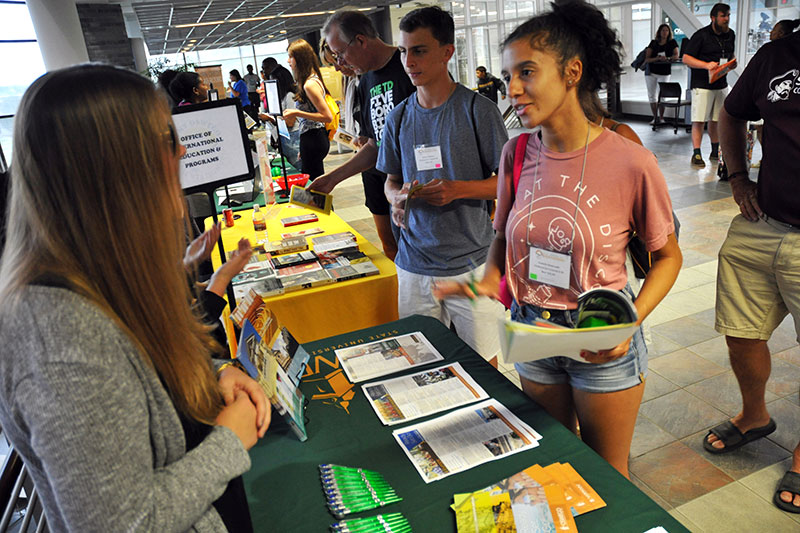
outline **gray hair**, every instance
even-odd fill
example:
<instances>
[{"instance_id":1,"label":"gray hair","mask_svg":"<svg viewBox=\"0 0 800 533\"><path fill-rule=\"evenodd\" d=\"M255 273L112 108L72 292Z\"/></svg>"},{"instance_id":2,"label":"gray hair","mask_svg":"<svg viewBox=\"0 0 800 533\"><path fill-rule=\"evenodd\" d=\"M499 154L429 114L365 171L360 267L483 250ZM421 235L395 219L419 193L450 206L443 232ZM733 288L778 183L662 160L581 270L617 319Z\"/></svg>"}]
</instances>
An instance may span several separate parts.
<instances>
[{"instance_id":1,"label":"gray hair","mask_svg":"<svg viewBox=\"0 0 800 533\"><path fill-rule=\"evenodd\" d=\"M359 11L345 10L340 10L331 15L324 24L321 33L327 39L333 27L337 27L343 40L351 41L358 35L362 35L369 38L379 38L378 33L371 19L367 16Z\"/></svg>"}]
</instances>

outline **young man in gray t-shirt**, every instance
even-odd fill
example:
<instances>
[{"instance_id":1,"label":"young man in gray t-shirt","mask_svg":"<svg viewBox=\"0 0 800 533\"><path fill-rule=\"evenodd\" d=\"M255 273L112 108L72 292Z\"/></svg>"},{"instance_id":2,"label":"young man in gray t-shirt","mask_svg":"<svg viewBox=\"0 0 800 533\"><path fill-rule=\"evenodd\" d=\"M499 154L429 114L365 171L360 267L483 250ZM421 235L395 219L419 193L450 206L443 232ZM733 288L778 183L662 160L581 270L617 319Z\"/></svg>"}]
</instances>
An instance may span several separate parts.
<instances>
[{"instance_id":1,"label":"young man in gray t-shirt","mask_svg":"<svg viewBox=\"0 0 800 533\"><path fill-rule=\"evenodd\" d=\"M431 291L436 282L447 280L468 281L481 278L493 234L489 211L496 194L496 173L507 134L499 111L493 103L452 80L446 67L454 51L454 26L451 16L437 7L426 7L409 12L401 21L400 49L404 66L417 91L394 109L388 117L376 167L388 175L385 188L394 223L400 227L396 264L398 273L400 317L421 314L437 318L447 325L452 321L459 336L487 360L493 360L499 352L497 320L504 313L499 303L483 297L471 302L466 299L435 300Z\"/></svg>"}]
</instances>

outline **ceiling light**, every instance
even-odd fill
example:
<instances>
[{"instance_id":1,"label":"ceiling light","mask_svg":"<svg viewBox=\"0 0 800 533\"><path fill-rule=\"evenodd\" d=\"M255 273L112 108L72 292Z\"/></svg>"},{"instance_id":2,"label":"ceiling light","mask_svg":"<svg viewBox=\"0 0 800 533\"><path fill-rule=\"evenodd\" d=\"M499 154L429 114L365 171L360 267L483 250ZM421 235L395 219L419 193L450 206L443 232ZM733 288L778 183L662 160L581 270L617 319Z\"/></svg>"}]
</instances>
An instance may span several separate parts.
<instances>
[{"instance_id":1,"label":"ceiling light","mask_svg":"<svg viewBox=\"0 0 800 533\"><path fill-rule=\"evenodd\" d=\"M219 25L227 23L236 23L262 21L280 18L292 18L323 15L336 13L334 11L315 11L317 12L294 13L284 14L269 16L261 16L244 18L221 20L174 25L169 27L180 28L185 28L205 26L215 25ZM369 11L374 8L360 8L355 11Z\"/></svg>"},{"instance_id":2,"label":"ceiling light","mask_svg":"<svg viewBox=\"0 0 800 533\"><path fill-rule=\"evenodd\" d=\"M268 38L273 38L274 36L275 35L270 35L272 34L268 35Z\"/></svg>"},{"instance_id":3,"label":"ceiling light","mask_svg":"<svg viewBox=\"0 0 800 533\"><path fill-rule=\"evenodd\" d=\"M288 33L287 32L287 30L283 29L279 31L279 33L284 34Z\"/></svg>"}]
</instances>

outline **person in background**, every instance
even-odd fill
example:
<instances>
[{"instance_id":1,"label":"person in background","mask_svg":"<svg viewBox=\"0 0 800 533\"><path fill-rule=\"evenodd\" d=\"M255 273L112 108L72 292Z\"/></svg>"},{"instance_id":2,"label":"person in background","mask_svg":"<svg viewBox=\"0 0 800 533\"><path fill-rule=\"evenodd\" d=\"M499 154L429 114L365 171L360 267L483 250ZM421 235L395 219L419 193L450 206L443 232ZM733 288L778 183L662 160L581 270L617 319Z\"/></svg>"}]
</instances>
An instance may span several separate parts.
<instances>
[{"instance_id":1,"label":"person in background","mask_svg":"<svg viewBox=\"0 0 800 533\"><path fill-rule=\"evenodd\" d=\"M253 531L241 476L251 466L247 451L267 431L271 408L260 386L230 363L213 362L209 354L217 347L189 305L191 296L182 265L185 211L179 180L179 161L186 151L180 144L166 103L147 79L128 70L102 65L83 65L49 72L32 83L22 98L15 127L7 238L0 262L0 341L5 348L0 363L0 426L25 463L40 496L50 531L57 531ZM127 116L126 128L118 128L117 117ZM149 206L145 217L140 206Z\"/></svg>"},{"instance_id":2,"label":"person in background","mask_svg":"<svg viewBox=\"0 0 800 533\"><path fill-rule=\"evenodd\" d=\"M179 102L170 92L170 84L178 74L177 70L167 69L158 75L158 87L162 90L164 95L167 97L170 107L173 108L177 106Z\"/></svg>"},{"instance_id":3,"label":"person in background","mask_svg":"<svg viewBox=\"0 0 800 533\"><path fill-rule=\"evenodd\" d=\"M800 64L800 33L794 32L787 37L765 44L753 57L726 99L720 118L720 132L733 198L741 212L732 220L726 239L719 251L715 329L725 335L731 367L737 380L743 408L735 416L710 430L703 440L703 449L712 454L729 453L773 433L777 427L769 412L765 397L771 366L769 339L788 314L792 314L796 337L800 338L800 194L796 188L800 169L800 83L797 69ZM794 449L790 466L775 491L772 502L786 512L800 513L800 443ZM756 184L750 180L746 160L746 122L764 119L763 157Z\"/></svg>"},{"instance_id":4,"label":"person in background","mask_svg":"<svg viewBox=\"0 0 800 533\"><path fill-rule=\"evenodd\" d=\"M269 112L265 113L259 113L259 119L277 127L277 120L283 120L285 123L289 132L289 140L284 136L281 142L281 148L283 156L288 160L290 164L296 168L300 167L299 156L300 128L295 117L291 117L287 119L282 116L276 116L279 110L269 110L266 101L266 94L264 108ZM288 76L279 75L275 79L280 100L281 110L283 111L296 108L294 99L297 88L290 73ZM279 134L277 128L272 130L272 140L277 143Z\"/></svg>"},{"instance_id":5,"label":"person in background","mask_svg":"<svg viewBox=\"0 0 800 533\"><path fill-rule=\"evenodd\" d=\"M330 143L325 125L333 120L333 115L325 100L328 91L322 79L318 57L309 43L300 38L288 46L288 61L297 82L297 93L294 98L296 105L296 109L288 109L283 112L283 116L287 122L297 119L299 123L300 133L299 153L302 173L308 174L311 181L324 173L324 159L330 149Z\"/></svg>"},{"instance_id":6,"label":"person in background","mask_svg":"<svg viewBox=\"0 0 800 533\"><path fill-rule=\"evenodd\" d=\"M659 82L669 82L671 73L671 61L678 60L679 47L673 36L671 27L667 24L660 24L655 36L646 49L645 63L649 64L649 71L645 77L649 101L653 117L651 124L656 124L663 120L664 106L657 107Z\"/></svg>"},{"instance_id":7,"label":"person in background","mask_svg":"<svg viewBox=\"0 0 800 533\"><path fill-rule=\"evenodd\" d=\"M390 113L384 131L376 168L387 173L385 193L391 205L392 221L400 228L397 253L398 309L400 318L417 313L435 318L447 326L453 325L459 337L496 368L500 345L497 323L503 316L502 304L484 297L472 302L459 298L440 300L431 291L437 284L449 281L462 282L481 277L493 234L489 211L497 192L497 170L507 132L497 105L451 79L446 65L454 53L454 23L450 14L437 7L425 7L410 11L401 19L399 44L403 65L417 90ZM409 190L419 184L423 185L409 199Z\"/></svg>"},{"instance_id":8,"label":"person in background","mask_svg":"<svg viewBox=\"0 0 800 533\"><path fill-rule=\"evenodd\" d=\"M792 34L800 24L800 19L791 20L786 19L776 22L769 34L770 41L774 41L788 36ZM761 144L763 154L763 118L750 126L754 131L754 141L758 140ZM752 164L750 168L760 168L760 161Z\"/></svg>"},{"instance_id":9,"label":"person in background","mask_svg":"<svg viewBox=\"0 0 800 533\"><path fill-rule=\"evenodd\" d=\"M498 90L501 94L504 101L506 97L506 88L502 81L488 73L486 67L482 66L476 67L476 74L478 81L478 87L477 87L479 94L488 98L496 104L498 103Z\"/></svg>"},{"instance_id":10,"label":"person in background","mask_svg":"<svg viewBox=\"0 0 800 533\"><path fill-rule=\"evenodd\" d=\"M498 181L498 203L494 221L495 234L483 278L478 284L440 287L440 294L499 297L500 278L505 273L513 299L511 311L513 320L531 324L542 319L567 327L577 326L577 295L597 286L630 294L625 267L627 244L634 230L653 254L654 262L634 303L640 324L667 294L677 276L683 259L675 237L668 187L652 152L590 121L581 105L604 84L619 76L621 43L601 12L591 4L575 0L553 5L552 10L532 18L513 31L502 44L503 72L511 104L528 130L540 126L540 133L530 135L525 146L519 185L514 190L513 175L518 138L510 140L504 148ZM524 392L573 433L580 431L581 438L619 472L628 478L628 456L647 371L647 350L640 330L618 346L595 352L582 350L583 362L557 356L515 365ZM547 256L569 261L569 267L551 269L541 259Z\"/></svg>"},{"instance_id":11,"label":"person in background","mask_svg":"<svg viewBox=\"0 0 800 533\"><path fill-rule=\"evenodd\" d=\"M247 87L249 101L252 106L257 106L258 96L259 76L253 72L253 65L246 65L247 73L242 77Z\"/></svg>"},{"instance_id":12,"label":"person in background","mask_svg":"<svg viewBox=\"0 0 800 533\"><path fill-rule=\"evenodd\" d=\"M237 69L232 69L229 74L228 92L231 98L239 98L243 109L252 118L257 121L257 113L253 108L250 101L246 83L245 83Z\"/></svg>"},{"instance_id":13,"label":"person in background","mask_svg":"<svg viewBox=\"0 0 800 533\"><path fill-rule=\"evenodd\" d=\"M368 140L364 137L358 137L360 130L360 126L355 118L360 112L360 105L358 95L358 90L359 78L353 69L346 65L342 65L335 59L324 37L320 40L319 53L321 64L327 67L332 67L343 75L343 84L344 102L340 110L341 114L343 128L347 131L357 136L354 144L358 147L363 146Z\"/></svg>"},{"instance_id":14,"label":"person in background","mask_svg":"<svg viewBox=\"0 0 800 533\"><path fill-rule=\"evenodd\" d=\"M719 159L718 124L719 115L728 87L726 74L711 84L710 79L712 71L718 66L735 60L734 48L735 40L735 32L729 29L730 15L730 5L718 3L712 7L710 14L711 21L710 25L700 29L692 36L684 51L683 62L691 68L691 86L692 92L691 109L693 154L690 161L692 166L704 169L705 163L701 154L701 147L704 125L708 121L708 131L711 143L710 161L714 162Z\"/></svg>"},{"instance_id":15,"label":"person in background","mask_svg":"<svg viewBox=\"0 0 800 533\"><path fill-rule=\"evenodd\" d=\"M790 35L800 26L800 19L796 19L792 20L788 19L784 19L777 22L772 29L770 33L770 41L774 41Z\"/></svg>"},{"instance_id":16,"label":"person in background","mask_svg":"<svg viewBox=\"0 0 800 533\"><path fill-rule=\"evenodd\" d=\"M326 21L322 31L333 59L341 66L349 68L360 77L358 88L358 101L361 111L353 118L359 122L360 135L368 139L347 162L317 179L312 188L322 192L331 192L338 184L354 175L361 173L366 206L372 214L384 254L393 261L397 253L397 243L390 215L391 207L384 193L386 174L376 169L375 165L383 136L386 118L394 108L416 89L404 70L397 47L391 46L382 40L370 18L359 11L343 10L335 13Z\"/></svg>"},{"instance_id":17,"label":"person in background","mask_svg":"<svg viewBox=\"0 0 800 533\"><path fill-rule=\"evenodd\" d=\"M194 72L184 72L177 75L170 84L170 91L178 101L178 106L182 106L206 102L208 99L208 87L201 76Z\"/></svg>"}]
</instances>

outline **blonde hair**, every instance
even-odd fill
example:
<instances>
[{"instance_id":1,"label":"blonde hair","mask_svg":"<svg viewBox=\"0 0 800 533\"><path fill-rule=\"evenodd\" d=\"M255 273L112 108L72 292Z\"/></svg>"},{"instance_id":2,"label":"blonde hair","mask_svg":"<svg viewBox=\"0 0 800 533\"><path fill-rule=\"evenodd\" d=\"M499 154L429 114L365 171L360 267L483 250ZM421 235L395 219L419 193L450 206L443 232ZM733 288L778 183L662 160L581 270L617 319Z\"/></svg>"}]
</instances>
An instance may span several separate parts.
<instances>
[{"instance_id":1,"label":"blonde hair","mask_svg":"<svg viewBox=\"0 0 800 533\"><path fill-rule=\"evenodd\" d=\"M108 66L84 65L51 72L37 79L23 96L15 126L6 242L0 266L0 307L14 305L26 285L53 278L98 306L130 337L144 361L158 372L178 410L196 421L212 424L223 405L209 355L214 344L207 329L190 308L190 290L180 262L185 242L176 158L170 152L172 126L167 105L148 80L132 72Z\"/></svg>"},{"instance_id":2,"label":"blonde hair","mask_svg":"<svg viewBox=\"0 0 800 533\"><path fill-rule=\"evenodd\" d=\"M302 39L298 39L290 44L287 50L294 60L295 66L293 70L294 78L296 79L298 90L294 100L301 101L308 101L304 86L305 82L314 74L317 75L324 89L325 94L330 94L322 78L319 60L313 49L309 43Z\"/></svg>"}]
</instances>

